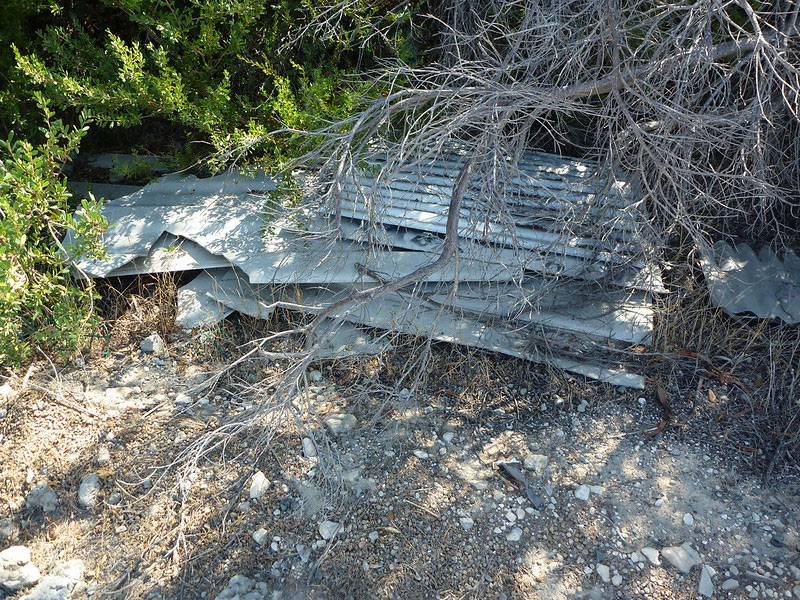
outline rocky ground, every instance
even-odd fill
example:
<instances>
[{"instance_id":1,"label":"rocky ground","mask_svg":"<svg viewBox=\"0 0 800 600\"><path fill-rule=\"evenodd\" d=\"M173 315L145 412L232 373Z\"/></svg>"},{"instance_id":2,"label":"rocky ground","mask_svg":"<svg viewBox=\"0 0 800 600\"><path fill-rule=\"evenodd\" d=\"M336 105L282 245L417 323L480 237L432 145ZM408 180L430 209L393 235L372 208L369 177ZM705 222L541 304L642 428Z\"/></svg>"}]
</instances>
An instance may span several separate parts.
<instances>
[{"instance_id":1,"label":"rocky ground","mask_svg":"<svg viewBox=\"0 0 800 600\"><path fill-rule=\"evenodd\" d=\"M308 406L319 416L300 431L289 417L270 421L271 442L267 448L254 434L235 436L203 461L176 464L181 452L204 434L251 409L259 396L243 395L242 381L261 380L244 372L224 379L208 394L195 388L220 366L219 358L200 355L192 338L178 336L164 344L156 337L123 351L54 372L41 364L26 379L10 379L0 390L0 598L197 598L243 600L306 598L547 598L800 598L800 503L794 483L779 480L765 490L747 452L739 453L698 426L691 410L675 400L673 422L657 435L646 435L663 414L652 394L584 382L509 360L501 361L512 377L490 377L485 397L471 392L472 383L410 393L385 378L381 387L366 388L340 364L324 364L309 372Z\"/></svg>"}]
</instances>

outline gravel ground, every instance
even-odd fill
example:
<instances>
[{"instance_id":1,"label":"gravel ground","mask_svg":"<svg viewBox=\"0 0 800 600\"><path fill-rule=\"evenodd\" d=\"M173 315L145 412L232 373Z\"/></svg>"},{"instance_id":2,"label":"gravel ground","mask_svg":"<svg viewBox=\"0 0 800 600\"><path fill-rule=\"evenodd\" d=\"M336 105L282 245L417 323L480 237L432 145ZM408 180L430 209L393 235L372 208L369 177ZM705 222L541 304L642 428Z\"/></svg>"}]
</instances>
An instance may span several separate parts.
<instances>
[{"instance_id":1,"label":"gravel ground","mask_svg":"<svg viewBox=\"0 0 800 600\"><path fill-rule=\"evenodd\" d=\"M663 414L652 394L561 378L543 385L551 376L543 367L536 377L498 380L490 401L477 403L469 394L445 390L357 392L335 365L311 372L310 404L318 414L302 433L290 422L273 422L275 436L269 449L255 443L255 437L238 436L223 450L185 471L187 485L176 489L171 471L163 471L191 441L252 404L224 381L207 397L192 392L192 387L219 364L198 361L187 348L170 339L170 353L160 357L135 348L59 372L58 382L40 365L21 394L17 384L5 388L0 403L0 550L25 545L42 579L11 589L26 555L15 549L6 565L0 553L0 598L22 598L69 567L72 577L53 598L194 598L255 600L285 598L543 598L800 598L800 537L797 489L785 481L764 490L745 453L738 455L676 413L675 422L658 435L644 435Z\"/></svg>"}]
</instances>

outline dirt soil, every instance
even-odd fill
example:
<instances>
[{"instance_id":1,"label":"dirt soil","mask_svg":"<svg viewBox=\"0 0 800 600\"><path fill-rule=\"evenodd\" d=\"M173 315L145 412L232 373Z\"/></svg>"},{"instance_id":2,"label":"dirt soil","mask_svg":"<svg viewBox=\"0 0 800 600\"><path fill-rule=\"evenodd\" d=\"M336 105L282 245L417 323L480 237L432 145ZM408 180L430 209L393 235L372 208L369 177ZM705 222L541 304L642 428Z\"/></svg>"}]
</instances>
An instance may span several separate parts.
<instances>
[{"instance_id":1,"label":"dirt soil","mask_svg":"<svg viewBox=\"0 0 800 600\"><path fill-rule=\"evenodd\" d=\"M259 399L257 383L281 365L225 376L211 392L197 392L195 387L222 366L218 355L200 353L198 339L176 334L163 355L141 351L137 340L105 357L53 371L48 364L35 365L23 387L20 377L11 380L0 398L0 550L20 544L30 548L33 563L45 577L66 561L81 559L84 570L70 597L158 599L431 598L551 599L604 598L800 598L800 504L795 483L778 478L765 489L748 447L735 452L698 420L692 393L671 390L673 418L660 434L652 429L664 415L654 390L643 392L581 381L515 360L461 355L453 373L429 378L430 386L411 394L384 372L377 387L362 385L370 370L344 363L322 363L310 372L305 433L287 413L263 425L273 433L269 447L254 433L236 436L197 464L174 463L192 441L253 408ZM436 348L431 370L454 362L454 351ZM47 486L58 496L53 505L40 501ZM35 588L28 587L5 596L18 599ZM505 471L501 461L519 461ZM484 377L467 375L485 369Z\"/></svg>"}]
</instances>

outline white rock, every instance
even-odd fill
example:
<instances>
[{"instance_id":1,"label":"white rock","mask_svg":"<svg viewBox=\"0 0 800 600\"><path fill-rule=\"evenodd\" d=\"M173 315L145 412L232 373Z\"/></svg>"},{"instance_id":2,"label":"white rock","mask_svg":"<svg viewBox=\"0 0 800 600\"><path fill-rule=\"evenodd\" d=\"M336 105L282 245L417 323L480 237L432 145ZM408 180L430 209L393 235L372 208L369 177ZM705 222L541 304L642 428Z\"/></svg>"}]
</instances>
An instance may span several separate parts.
<instances>
[{"instance_id":1,"label":"white rock","mask_svg":"<svg viewBox=\"0 0 800 600\"><path fill-rule=\"evenodd\" d=\"M101 489L100 476L96 473L91 473L84 476L81 481L78 492L78 503L83 508L91 508L97 505L98 499L98 495Z\"/></svg>"},{"instance_id":2,"label":"white rock","mask_svg":"<svg viewBox=\"0 0 800 600\"><path fill-rule=\"evenodd\" d=\"M622 584L623 580L622 576L619 574L617 574L612 577L611 581L614 586L619 586Z\"/></svg>"},{"instance_id":3,"label":"white rock","mask_svg":"<svg viewBox=\"0 0 800 600\"><path fill-rule=\"evenodd\" d=\"M694 518L692 514L690 513L685 513L683 517L683 521L684 525L688 526L692 526L694 523Z\"/></svg>"},{"instance_id":4,"label":"white rock","mask_svg":"<svg viewBox=\"0 0 800 600\"><path fill-rule=\"evenodd\" d=\"M792 574L796 580L800 580L800 568L794 565L790 565L789 568Z\"/></svg>"},{"instance_id":5,"label":"white rock","mask_svg":"<svg viewBox=\"0 0 800 600\"><path fill-rule=\"evenodd\" d=\"M310 559L311 553L311 549L304 544L299 543L295 545L302 564L308 563Z\"/></svg>"},{"instance_id":6,"label":"white rock","mask_svg":"<svg viewBox=\"0 0 800 600\"><path fill-rule=\"evenodd\" d=\"M302 447L304 456L308 458L314 458L318 456L317 449L312 439L305 436L302 440Z\"/></svg>"},{"instance_id":7,"label":"white rock","mask_svg":"<svg viewBox=\"0 0 800 600\"><path fill-rule=\"evenodd\" d=\"M425 451L420 449L416 449L412 452L416 457L422 460L429 458L429 454Z\"/></svg>"},{"instance_id":8,"label":"white rock","mask_svg":"<svg viewBox=\"0 0 800 600\"><path fill-rule=\"evenodd\" d=\"M249 492L250 499L257 499L264 495L271 485L271 483L262 471L258 471L253 475Z\"/></svg>"},{"instance_id":9,"label":"white rock","mask_svg":"<svg viewBox=\"0 0 800 600\"><path fill-rule=\"evenodd\" d=\"M607 565L598 563L596 566L596 571L604 583L608 583L610 580L610 570Z\"/></svg>"},{"instance_id":10,"label":"white rock","mask_svg":"<svg viewBox=\"0 0 800 600\"><path fill-rule=\"evenodd\" d=\"M175 395L174 402L177 404L185 405L193 403L193 398L187 394L182 392L180 392Z\"/></svg>"},{"instance_id":11,"label":"white rock","mask_svg":"<svg viewBox=\"0 0 800 600\"><path fill-rule=\"evenodd\" d=\"M379 532L377 531L371 531L368 536L370 541L374 543L375 542L379 539Z\"/></svg>"},{"instance_id":12,"label":"white rock","mask_svg":"<svg viewBox=\"0 0 800 600\"><path fill-rule=\"evenodd\" d=\"M509 510L505 513L505 517L507 521L511 523L515 522L517 518L515 513Z\"/></svg>"},{"instance_id":13,"label":"white rock","mask_svg":"<svg viewBox=\"0 0 800 600\"><path fill-rule=\"evenodd\" d=\"M54 570L47 575L27 594L19 600L69 600L76 584L82 579L84 571L84 562L78 558L58 565Z\"/></svg>"},{"instance_id":14,"label":"white rock","mask_svg":"<svg viewBox=\"0 0 800 600\"><path fill-rule=\"evenodd\" d=\"M524 457L523 461L525 468L532 470L538 475L542 475L547 467L549 459L546 455L538 454L530 454Z\"/></svg>"},{"instance_id":15,"label":"white rock","mask_svg":"<svg viewBox=\"0 0 800 600\"><path fill-rule=\"evenodd\" d=\"M730 578L726 580L721 584L721 589L725 591L729 591L738 588L739 583L736 579Z\"/></svg>"},{"instance_id":16,"label":"white rock","mask_svg":"<svg viewBox=\"0 0 800 600\"><path fill-rule=\"evenodd\" d=\"M461 527L466 531L468 531L473 527L474 523L473 519L472 519L468 517L463 517L459 519L459 520Z\"/></svg>"},{"instance_id":17,"label":"white rock","mask_svg":"<svg viewBox=\"0 0 800 600\"><path fill-rule=\"evenodd\" d=\"M515 527L507 534L506 539L511 542L518 542L521 538L523 533L522 529L518 527Z\"/></svg>"},{"instance_id":18,"label":"white rock","mask_svg":"<svg viewBox=\"0 0 800 600\"><path fill-rule=\"evenodd\" d=\"M268 537L268 533L266 529L260 528L253 532L252 536L255 542L259 545L263 545L266 541Z\"/></svg>"},{"instance_id":19,"label":"white rock","mask_svg":"<svg viewBox=\"0 0 800 600\"><path fill-rule=\"evenodd\" d=\"M334 413L328 415L323 418L323 422L334 435L338 435L355 429L357 425L357 420L354 415L346 413Z\"/></svg>"},{"instance_id":20,"label":"white rock","mask_svg":"<svg viewBox=\"0 0 800 600\"><path fill-rule=\"evenodd\" d=\"M0 540L10 539L18 534L18 529L12 518L8 517L2 517L0 520Z\"/></svg>"},{"instance_id":21,"label":"white rock","mask_svg":"<svg viewBox=\"0 0 800 600\"><path fill-rule=\"evenodd\" d=\"M31 489L26 498L26 507L30 509L41 508L46 513L52 512L56 509L59 499L56 493L46 482L40 481Z\"/></svg>"},{"instance_id":22,"label":"white rock","mask_svg":"<svg viewBox=\"0 0 800 600\"><path fill-rule=\"evenodd\" d=\"M317 383L322 381L323 377L322 373L320 371L316 370L311 370L313 371L308 372L308 379L312 382L313 382Z\"/></svg>"},{"instance_id":23,"label":"white rock","mask_svg":"<svg viewBox=\"0 0 800 600\"><path fill-rule=\"evenodd\" d=\"M651 547L643 547L641 550L641 554L645 556L650 563L655 566L660 566L661 562L659 556L659 550L655 548Z\"/></svg>"},{"instance_id":24,"label":"white rock","mask_svg":"<svg viewBox=\"0 0 800 600\"><path fill-rule=\"evenodd\" d=\"M0 587L4 587L12 592L24 589L33 585L39 581L41 574L39 570L31 561L31 557L30 550L24 546L12 546L0 552Z\"/></svg>"},{"instance_id":25,"label":"white rock","mask_svg":"<svg viewBox=\"0 0 800 600\"><path fill-rule=\"evenodd\" d=\"M447 444L452 443L455 434L451 431L448 431L443 434L442 438L444 442L449 443Z\"/></svg>"},{"instance_id":26,"label":"white rock","mask_svg":"<svg viewBox=\"0 0 800 600\"><path fill-rule=\"evenodd\" d=\"M11 397L14 391L11 385L7 383L0 385L0 399L5 400Z\"/></svg>"},{"instance_id":27,"label":"white rock","mask_svg":"<svg viewBox=\"0 0 800 600\"><path fill-rule=\"evenodd\" d=\"M235 575L230 580L228 584L214 600L267 600L273 597L266 583L252 580L242 575Z\"/></svg>"},{"instance_id":28,"label":"white rock","mask_svg":"<svg viewBox=\"0 0 800 600\"><path fill-rule=\"evenodd\" d=\"M711 577L712 574L707 566L704 565L702 569L698 587L698 593L703 596L708 597L712 597L714 593L714 586Z\"/></svg>"},{"instance_id":29,"label":"white rock","mask_svg":"<svg viewBox=\"0 0 800 600\"><path fill-rule=\"evenodd\" d=\"M140 342L140 348L143 352L147 353L162 354L166 353L167 349L165 342L157 333L154 333L149 336Z\"/></svg>"},{"instance_id":30,"label":"white rock","mask_svg":"<svg viewBox=\"0 0 800 600\"><path fill-rule=\"evenodd\" d=\"M341 528L341 524L336 522L328 521L327 520L319 523L318 527L320 535L326 541L331 539L339 532Z\"/></svg>"},{"instance_id":31,"label":"white rock","mask_svg":"<svg viewBox=\"0 0 800 600\"><path fill-rule=\"evenodd\" d=\"M576 498L584 501L588 501L590 496L590 489L588 485L580 485L575 492L575 496Z\"/></svg>"},{"instance_id":32,"label":"white rock","mask_svg":"<svg viewBox=\"0 0 800 600\"><path fill-rule=\"evenodd\" d=\"M99 467L107 463L110 459L110 451L105 447L101 446L98 450L96 458L96 462Z\"/></svg>"},{"instance_id":33,"label":"white rock","mask_svg":"<svg viewBox=\"0 0 800 600\"><path fill-rule=\"evenodd\" d=\"M692 568L700 564L700 559L699 555L687 542L680 546L666 547L660 551L665 560L680 571L686 574L690 572Z\"/></svg>"}]
</instances>

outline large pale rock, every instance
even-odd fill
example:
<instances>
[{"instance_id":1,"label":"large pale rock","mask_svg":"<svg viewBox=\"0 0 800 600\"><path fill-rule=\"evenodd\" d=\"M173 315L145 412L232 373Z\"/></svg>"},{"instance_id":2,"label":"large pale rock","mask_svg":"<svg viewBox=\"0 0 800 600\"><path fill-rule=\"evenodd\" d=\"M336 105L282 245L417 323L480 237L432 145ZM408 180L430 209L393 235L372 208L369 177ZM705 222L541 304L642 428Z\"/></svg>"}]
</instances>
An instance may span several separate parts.
<instances>
[{"instance_id":1,"label":"large pale rock","mask_svg":"<svg viewBox=\"0 0 800 600\"><path fill-rule=\"evenodd\" d=\"M92 508L98 504L98 495L101 489L100 476L95 473L91 473L82 477L78 492L78 503L83 508Z\"/></svg>"},{"instance_id":2,"label":"large pale rock","mask_svg":"<svg viewBox=\"0 0 800 600\"><path fill-rule=\"evenodd\" d=\"M0 588L4 588L12 592L27 588L38 582L41 576L39 569L31 562L31 557L30 550L24 546L12 546L0 552Z\"/></svg>"},{"instance_id":3,"label":"large pale rock","mask_svg":"<svg viewBox=\"0 0 800 600\"><path fill-rule=\"evenodd\" d=\"M258 471L253 475L249 492L250 499L257 499L264 495L271 485L271 483L262 471Z\"/></svg>"},{"instance_id":4,"label":"large pale rock","mask_svg":"<svg viewBox=\"0 0 800 600\"><path fill-rule=\"evenodd\" d=\"M321 536L324 540L330 540L339 532L341 528L341 524L336 522L328 521L323 521L319 523L319 532Z\"/></svg>"},{"instance_id":5,"label":"large pale rock","mask_svg":"<svg viewBox=\"0 0 800 600\"><path fill-rule=\"evenodd\" d=\"M642 547L641 554L645 556L650 563L655 566L660 566L661 562L659 558L659 550L655 548L651 547Z\"/></svg>"},{"instance_id":6,"label":"large pale rock","mask_svg":"<svg viewBox=\"0 0 800 600\"><path fill-rule=\"evenodd\" d=\"M55 511L59 501L58 495L46 482L41 481L34 485L28 494L26 500L26 508L30 509L41 508L46 514Z\"/></svg>"},{"instance_id":7,"label":"large pale rock","mask_svg":"<svg viewBox=\"0 0 800 600\"><path fill-rule=\"evenodd\" d=\"M354 415L347 413L333 413L323 418L323 421L333 435L339 435L355 429L357 425L357 420Z\"/></svg>"},{"instance_id":8,"label":"large pale rock","mask_svg":"<svg viewBox=\"0 0 800 600\"><path fill-rule=\"evenodd\" d=\"M19 600L69 600L75 585L82 579L84 571L84 565L81 559L76 559L59 565L50 573L43 578L34 589L33 589Z\"/></svg>"},{"instance_id":9,"label":"large pale rock","mask_svg":"<svg viewBox=\"0 0 800 600\"><path fill-rule=\"evenodd\" d=\"M160 355L167 353L167 347L165 341L156 333L155 332L140 342L140 347L143 352L150 354L150 353Z\"/></svg>"},{"instance_id":10,"label":"large pale rock","mask_svg":"<svg viewBox=\"0 0 800 600\"><path fill-rule=\"evenodd\" d=\"M679 546L666 547L662 549L661 554L666 561L683 573L686 574L690 572L692 568L700 564L700 556L687 542Z\"/></svg>"},{"instance_id":11,"label":"large pale rock","mask_svg":"<svg viewBox=\"0 0 800 600\"><path fill-rule=\"evenodd\" d=\"M699 579L698 593L703 596L710 598L714 595L714 586L711 578L712 574L711 570L706 564L702 568L700 580Z\"/></svg>"},{"instance_id":12,"label":"large pale rock","mask_svg":"<svg viewBox=\"0 0 800 600\"><path fill-rule=\"evenodd\" d=\"M547 456L542 454L530 454L524 457L523 461L526 468L534 471L537 475L541 476L545 471L548 465L549 460Z\"/></svg>"},{"instance_id":13,"label":"large pale rock","mask_svg":"<svg viewBox=\"0 0 800 600\"><path fill-rule=\"evenodd\" d=\"M235 575L230 580L227 586L216 596L215 600L267 600L273 597L266 583L253 580L241 575Z\"/></svg>"}]
</instances>

